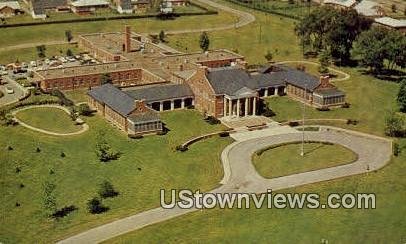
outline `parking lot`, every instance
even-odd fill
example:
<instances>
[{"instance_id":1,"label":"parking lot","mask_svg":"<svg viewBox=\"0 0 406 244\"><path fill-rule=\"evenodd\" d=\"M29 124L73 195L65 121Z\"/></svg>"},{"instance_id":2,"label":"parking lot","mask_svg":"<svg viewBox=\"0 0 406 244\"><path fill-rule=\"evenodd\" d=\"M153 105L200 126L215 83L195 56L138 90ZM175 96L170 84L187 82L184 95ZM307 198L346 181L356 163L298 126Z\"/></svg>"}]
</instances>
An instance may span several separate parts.
<instances>
[{"instance_id":1,"label":"parking lot","mask_svg":"<svg viewBox=\"0 0 406 244\"><path fill-rule=\"evenodd\" d=\"M0 98L0 106L7 105L7 104L15 102L24 95L24 89L20 86L13 80L6 76L2 76L3 81L5 84L0 85L0 90L4 95L4 96ZM7 92L7 88L11 89L14 92L10 94Z\"/></svg>"}]
</instances>

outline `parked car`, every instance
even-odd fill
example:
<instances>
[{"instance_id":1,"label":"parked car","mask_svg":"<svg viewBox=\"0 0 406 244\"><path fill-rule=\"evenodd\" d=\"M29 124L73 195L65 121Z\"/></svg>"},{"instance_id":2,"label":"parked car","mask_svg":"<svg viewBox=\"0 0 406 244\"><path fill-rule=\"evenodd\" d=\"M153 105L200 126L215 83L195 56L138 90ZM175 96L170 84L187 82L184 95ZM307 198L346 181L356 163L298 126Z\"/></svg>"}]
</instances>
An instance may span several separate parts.
<instances>
[{"instance_id":1,"label":"parked car","mask_svg":"<svg viewBox=\"0 0 406 244\"><path fill-rule=\"evenodd\" d=\"M6 87L6 93L9 94L13 94L14 92L13 88L9 87Z\"/></svg>"}]
</instances>

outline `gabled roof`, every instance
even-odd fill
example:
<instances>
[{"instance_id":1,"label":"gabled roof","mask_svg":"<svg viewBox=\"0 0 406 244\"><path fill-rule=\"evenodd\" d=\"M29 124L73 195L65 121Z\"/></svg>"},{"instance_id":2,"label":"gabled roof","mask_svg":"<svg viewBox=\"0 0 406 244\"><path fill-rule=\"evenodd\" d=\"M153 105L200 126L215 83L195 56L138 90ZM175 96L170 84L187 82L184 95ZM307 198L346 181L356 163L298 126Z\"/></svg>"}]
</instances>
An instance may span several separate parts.
<instances>
[{"instance_id":1,"label":"gabled roof","mask_svg":"<svg viewBox=\"0 0 406 244\"><path fill-rule=\"evenodd\" d=\"M328 89L321 89L314 92L316 94L318 94L324 97L325 98L330 97L345 96L345 93L340 90L339 90L336 88L330 88Z\"/></svg>"},{"instance_id":2,"label":"gabled roof","mask_svg":"<svg viewBox=\"0 0 406 244\"><path fill-rule=\"evenodd\" d=\"M160 118L159 113L151 109L148 109L147 111L143 113L139 113L132 115L131 114L127 119L135 124L136 124L148 122L160 121Z\"/></svg>"},{"instance_id":3,"label":"gabled roof","mask_svg":"<svg viewBox=\"0 0 406 244\"><path fill-rule=\"evenodd\" d=\"M131 0L120 0L120 3L119 4L123 10L132 10L132 5Z\"/></svg>"},{"instance_id":4,"label":"gabled roof","mask_svg":"<svg viewBox=\"0 0 406 244\"><path fill-rule=\"evenodd\" d=\"M324 0L324 4L331 4L340 6L349 8L356 4L357 1L355 0Z\"/></svg>"},{"instance_id":5,"label":"gabled roof","mask_svg":"<svg viewBox=\"0 0 406 244\"><path fill-rule=\"evenodd\" d=\"M109 5L109 2L105 0L76 0L71 2L71 5L75 7L83 7L96 6L100 6Z\"/></svg>"},{"instance_id":6,"label":"gabled roof","mask_svg":"<svg viewBox=\"0 0 406 244\"><path fill-rule=\"evenodd\" d=\"M66 7L67 5L67 0L31 0L33 11L36 15L45 14L45 9L54 9L60 7Z\"/></svg>"},{"instance_id":7,"label":"gabled roof","mask_svg":"<svg viewBox=\"0 0 406 244\"><path fill-rule=\"evenodd\" d=\"M21 9L20 4L16 1L7 1L5 2L0 2L0 9L3 9L4 7L8 7L12 9L17 10Z\"/></svg>"},{"instance_id":8,"label":"gabled roof","mask_svg":"<svg viewBox=\"0 0 406 244\"><path fill-rule=\"evenodd\" d=\"M190 97L194 96L194 95L189 86L185 84L170 84L168 85L162 85L150 87L129 90L125 91L128 95L137 100L145 100L146 102L150 102L166 100L175 98Z\"/></svg>"},{"instance_id":9,"label":"gabled roof","mask_svg":"<svg viewBox=\"0 0 406 244\"><path fill-rule=\"evenodd\" d=\"M395 28L405 28L406 26L406 19L396 19L388 17L383 17L381 18L376 18L375 21L376 22L380 24Z\"/></svg>"},{"instance_id":10,"label":"gabled roof","mask_svg":"<svg viewBox=\"0 0 406 244\"><path fill-rule=\"evenodd\" d=\"M232 96L237 96L237 92L242 88L246 87L252 90L257 90L262 88L283 86L287 82L299 87L306 88L312 91L321 83L317 78L306 73L286 66L277 65L273 69L265 68L260 70L267 73L248 74L245 70L233 67L210 69L207 75L208 80L217 94L226 94Z\"/></svg>"},{"instance_id":11,"label":"gabled roof","mask_svg":"<svg viewBox=\"0 0 406 244\"><path fill-rule=\"evenodd\" d=\"M111 84L104 84L104 85L97 87L91 89L87 94L97 101L106 105L123 116L129 115L135 108L135 100L127 94Z\"/></svg>"},{"instance_id":12,"label":"gabled roof","mask_svg":"<svg viewBox=\"0 0 406 244\"><path fill-rule=\"evenodd\" d=\"M378 16L380 11L380 5L375 2L367 0L364 0L360 2L353 8L358 12L356 13L361 14L365 16Z\"/></svg>"}]
</instances>

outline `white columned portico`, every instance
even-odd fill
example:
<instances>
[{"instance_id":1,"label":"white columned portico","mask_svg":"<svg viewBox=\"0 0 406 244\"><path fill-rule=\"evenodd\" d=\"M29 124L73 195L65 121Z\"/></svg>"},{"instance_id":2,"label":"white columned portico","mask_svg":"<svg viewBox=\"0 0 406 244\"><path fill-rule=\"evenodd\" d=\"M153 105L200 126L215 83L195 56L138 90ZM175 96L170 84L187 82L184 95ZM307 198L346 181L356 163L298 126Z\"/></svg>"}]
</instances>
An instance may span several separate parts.
<instances>
[{"instance_id":1,"label":"white columned portico","mask_svg":"<svg viewBox=\"0 0 406 244\"><path fill-rule=\"evenodd\" d=\"M237 117L240 117L240 100L238 97L237 102Z\"/></svg>"},{"instance_id":2,"label":"white columned portico","mask_svg":"<svg viewBox=\"0 0 406 244\"><path fill-rule=\"evenodd\" d=\"M227 100L225 96L223 99L223 117L227 116Z\"/></svg>"},{"instance_id":3,"label":"white columned portico","mask_svg":"<svg viewBox=\"0 0 406 244\"><path fill-rule=\"evenodd\" d=\"M253 115L256 115L256 100L257 100L255 96L253 99Z\"/></svg>"}]
</instances>

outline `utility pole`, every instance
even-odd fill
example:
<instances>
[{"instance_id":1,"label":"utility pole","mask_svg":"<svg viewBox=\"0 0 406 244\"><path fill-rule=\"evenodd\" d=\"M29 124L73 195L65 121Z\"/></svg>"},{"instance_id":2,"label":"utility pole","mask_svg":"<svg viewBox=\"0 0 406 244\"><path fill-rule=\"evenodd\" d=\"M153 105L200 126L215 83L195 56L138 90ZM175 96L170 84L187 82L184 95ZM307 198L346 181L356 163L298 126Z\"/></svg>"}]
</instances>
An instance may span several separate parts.
<instances>
[{"instance_id":1,"label":"utility pole","mask_svg":"<svg viewBox=\"0 0 406 244\"><path fill-rule=\"evenodd\" d=\"M307 95L307 85L305 85L305 101L303 102L302 119L302 139L301 152L300 154L303 158L304 154L304 149L305 133L305 110Z\"/></svg>"}]
</instances>

